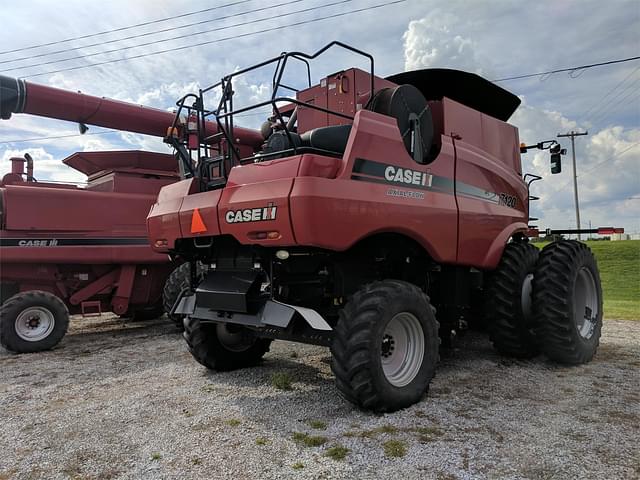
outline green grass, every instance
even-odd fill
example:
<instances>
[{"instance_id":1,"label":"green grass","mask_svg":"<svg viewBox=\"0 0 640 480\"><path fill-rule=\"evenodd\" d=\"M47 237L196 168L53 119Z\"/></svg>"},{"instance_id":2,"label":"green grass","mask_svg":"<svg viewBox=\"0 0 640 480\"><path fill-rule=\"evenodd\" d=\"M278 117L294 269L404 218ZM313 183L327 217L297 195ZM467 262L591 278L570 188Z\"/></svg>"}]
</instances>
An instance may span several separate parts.
<instances>
[{"instance_id":1,"label":"green grass","mask_svg":"<svg viewBox=\"0 0 640 480\"><path fill-rule=\"evenodd\" d=\"M271 375L271 383L276 389L288 391L293 389L291 376L285 372L276 372Z\"/></svg>"},{"instance_id":2,"label":"green grass","mask_svg":"<svg viewBox=\"0 0 640 480\"><path fill-rule=\"evenodd\" d=\"M407 449L406 442L399 440L390 440L385 442L384 442L383 446L384 452L387 457L405 457Z\"/></svg>"},{"instance_id":3,"label":"green grass","mask_svg":"<svg viewBox=\"0 0 640 480\"><path fill-rule=\"evenodd\" d=\"M292 438L298 443L308 447L315 447L323 445L327 442L327 438L323 436L314 436L299 432L293 432Z\"/></svg>"},{"instance_id":4,"label":"green grass","mask_svg":"<svg viewBox=\"0 0 640 480\"><path fill-rule=\"evenodd\" d=\"M604 301L604 319L640 320L640 240L629 240L627 241L586 241L587 244L593 252L597 260L603 289ZM547 243L533 243L541 248Z\"/></svg>"},{"instance_id":5,"label":"green grass","mask_svg":"<svg viewBox=\"0 0 640 480\"><path fill-rule=\"evenodd\" d=\"M341 445L336 445L331 447L326 450L324 455L335 460L343 460L347 455L350 451L349 449Z\"/></svg>"},{"instance_id":6,"label":"green grass","mask_svg":"<svg viewBox=\"0 0 640 480\"><path fill-rule=\"evenodd\" d=\"M326 430L327 426L327 425L324 421L318 420L308 420L308 424L311 428L319 430Z\"/></svg>"}]
</instances>

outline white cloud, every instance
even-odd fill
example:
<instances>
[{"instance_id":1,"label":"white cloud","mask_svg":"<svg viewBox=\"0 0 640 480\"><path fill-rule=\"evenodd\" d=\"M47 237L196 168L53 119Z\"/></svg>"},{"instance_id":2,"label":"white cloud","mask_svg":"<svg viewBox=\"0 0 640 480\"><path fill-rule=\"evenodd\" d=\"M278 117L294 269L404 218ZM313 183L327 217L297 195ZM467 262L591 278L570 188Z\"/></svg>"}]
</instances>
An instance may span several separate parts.
<instances>
[{"instance_id":1,"label":"white cloud","mask_svg":"<svg viewBox=\"0 0 640 480\"><path fill-rule=\"evenodd\" d=\"M87 181L85 175L63 164L43 147L18 150L5 150L0 161L0 177L10 170L10 158L15 157L24 157L25 153L29 153L33 157L34 163L34 177L38 180L52 180L57 182L80 183Z\"/></svg>"},{"instance_id":2,"label":"white cloud","mask_svg":"<svg viewBox=\"0 0 640 480\"><path fill-rule=\"evenodd\" d=\"M437 11L424 18L410 22L403 36L404 42L405 70L413 70L423 68L454 68L472 72L482 75L488 75L488 65L480 58L474 41L460 34L458 28L463 22L456 16Z\"/></svg>"}]
</instances>

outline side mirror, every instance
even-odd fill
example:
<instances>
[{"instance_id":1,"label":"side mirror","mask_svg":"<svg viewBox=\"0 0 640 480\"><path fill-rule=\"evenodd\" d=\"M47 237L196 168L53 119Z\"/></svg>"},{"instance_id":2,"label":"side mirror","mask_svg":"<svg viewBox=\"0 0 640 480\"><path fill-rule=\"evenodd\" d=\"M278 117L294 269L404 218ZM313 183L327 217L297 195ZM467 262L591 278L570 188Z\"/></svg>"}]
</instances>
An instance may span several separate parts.
<instances>
[{"instance_id":1,"label":"side mirror","mask_svg":"<svg viewBox=\"0 0 640 480\"><path fill-rule=\"evenodd\" d=\"M550 148L550 154L551 173L554 174L561 173L562 169L561 164L561 157L566 154L566 149L562 149L560 145L556 144Z\"/></svg>"},{"instance_id":2,"label":"side mirror","mask_svg":"<svg viewBox=\"0 0 640 480\"><path fill-rule=\"evenodd\" d=\"M560 173L562 169L561 166L561 157L560 153L556 153L558 154L551 154L551 173L554 174Z\"/></svg>"}]
</instances>

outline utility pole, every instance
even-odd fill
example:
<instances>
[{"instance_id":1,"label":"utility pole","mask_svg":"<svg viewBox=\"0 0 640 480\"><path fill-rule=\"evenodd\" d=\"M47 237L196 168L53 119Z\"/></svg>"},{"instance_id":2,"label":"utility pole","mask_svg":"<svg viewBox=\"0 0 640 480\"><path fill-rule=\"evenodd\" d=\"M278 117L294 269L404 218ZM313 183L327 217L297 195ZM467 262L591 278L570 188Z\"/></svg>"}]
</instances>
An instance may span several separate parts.
<instances>
[{"instance_id":1,"label":"utility pole","mask_svg":"<svg viewBox=\"0 0 640 480\"><path fill-rule=\"evenodd\" d=\"M571 132L564 134L558 134L557 137L570 137L572 145L573 171L574 197L575 206L576 214L576 224L578 231L581 227L580 223L579 202L578 197L577 174L576 166L575 147L575 136L588 135L588 131L582 132L575 132L572 130ZM578 240L581 240L581 235L578 233Z\"/></svg>"}]
</instances>

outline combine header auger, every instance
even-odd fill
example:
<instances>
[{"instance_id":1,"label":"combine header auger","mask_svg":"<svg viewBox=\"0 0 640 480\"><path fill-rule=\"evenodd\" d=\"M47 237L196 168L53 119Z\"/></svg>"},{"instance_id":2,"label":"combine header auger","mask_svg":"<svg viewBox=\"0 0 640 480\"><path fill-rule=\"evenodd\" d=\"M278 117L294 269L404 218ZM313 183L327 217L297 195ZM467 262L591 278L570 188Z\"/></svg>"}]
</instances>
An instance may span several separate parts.
<instances>
[{"instance_id":1,"label":"combine header auger","mask_svg":"<svg viewBox=\"0 0 640 480\"><path fill-rule=\"evenodd\" d=\"M188 260L182 291L171 312L185 317L185 339L196 361L211 369L224 370L257 364L275 338L330 346L337 387L347 399L365 409L387 412L411 405L425 394L436 367L440 342L465 327L471 315L486 315L494 344L500 352L521 357L543 353L555 360L574 364L590 360L596 351L602 323L602 296L595 258L584 244L567 240L550 245L540 253L529 242L529 184L523 178L517 129L506 122L521 102L516 96L472 73L438 69L402 73L385 79L375 76L372 56L336 41L312 55L294 51L224 77L220 83L178 101L179 111L194 119L192 131L169 136L188 178L163 188L148 217L149 238L155 250ZM352 68L325 77L313 86L309 70L306 88L297 90L282 83L284 68L293 60L305 64L336 45L360 55L371 64L368 72ZM238 76L267 65L275 67L272 98L250 107L235 109L233 82ZM261 145L237 144L236 115L270 104L274 114L263 124ZM484 313L470 311L470 293L480 285L485 291ZM213 108L205 108L205 95L215 87L221 89L221 101ZM214 139L200 128L210 117L217 121L219 133ZM295 98L280 96L282 89L294 90Z\"/></svg>"},{"instance_id":2,"label":"combine header auger","mask_svg":"<svg viewBox=\"0 0 640 480\"><path fill-rule=\"evenodd\" d=\"M36 180L38 168L29 157L11 159L13 169L0 182L0 341L8 349L18 352L32 352L53 347L61 340L67 330L69 313L88 315L108 311L141 319L159 317L163 312L161 295L165 280L174 265L165 254L156 253L149 247L146 234L145 219L161 187L178 180L178 169L172 155L139 151L77 152L62 162L88 176L88 184L84 187ZM24 113L164 137L175 116L169 112L58 89L0 76L0 115L6 120L16 113Z\"/></svg>"}]
</instances>

